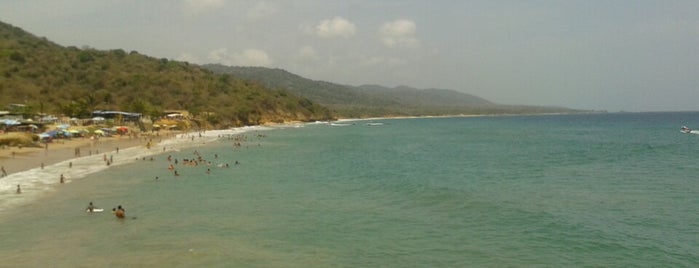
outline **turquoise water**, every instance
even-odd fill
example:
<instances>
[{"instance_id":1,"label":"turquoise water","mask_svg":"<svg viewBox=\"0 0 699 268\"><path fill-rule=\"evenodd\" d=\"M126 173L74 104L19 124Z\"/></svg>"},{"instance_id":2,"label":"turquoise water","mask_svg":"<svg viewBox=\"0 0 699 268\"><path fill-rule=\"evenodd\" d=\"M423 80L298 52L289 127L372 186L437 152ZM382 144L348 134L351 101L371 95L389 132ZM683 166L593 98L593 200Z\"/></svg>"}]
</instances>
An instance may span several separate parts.
<instances>
[{"instance_id":1,"label":"turquoise water","mask_svg":"<svg viewBox=\"0 0 699 268\"><path fill-rule=\"evenodd\" d=\"M697 267L699 263L699 135L679 133L680 125L699 126L699 113L634 113L622 114L433 118L374 120L385 124L369 127L364 120L341 126L318 124L246 132L239 148L226 132L208 132L188 143L189 137L153 149L121 150L111 168L74 177L69 184L27 187L38 191L28 202L6 202L0 221L0 266L74 266L219 267L621 267ZM120 221L107 212L89 215L83 211L89 200L108 210L120 204L126 208L128 218ZM195 150L212 165L184 166L182 159L196 159ZM177 160L178 177L168 170L167 155ZM86 159L83 166L102 165L97 161ZM20 198L6 193L0 199Z\"/></svg>"}]
</instances>

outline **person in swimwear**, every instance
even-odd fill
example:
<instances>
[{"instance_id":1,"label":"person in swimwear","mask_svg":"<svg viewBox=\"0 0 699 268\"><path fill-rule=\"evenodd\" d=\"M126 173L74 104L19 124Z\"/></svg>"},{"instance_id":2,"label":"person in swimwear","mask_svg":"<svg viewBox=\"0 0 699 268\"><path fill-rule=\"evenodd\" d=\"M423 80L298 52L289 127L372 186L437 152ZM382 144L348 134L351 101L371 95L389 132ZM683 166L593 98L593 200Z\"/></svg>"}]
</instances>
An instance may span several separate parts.
<instances>
[{"instance_id":1,"label":"person in swimwear","mask_svg":"<svg viewBox=\"0 0 699 268\"><path fill-rule=\"evenodd\" d=\"M22 193L19 183L17 186L16 192L17 194L21 194L21 191Z\"/></svg>"},{"instance_id":2,"label":"person in swimwear","mask_svg":"<svg viewBox=\"0 0 699 268\"><path fill-rule=\"evenodd\" d=\"M93 204L93 202L89 202L89 204L87 208L86 207L86 211L91 213L94 212L95 207L96 208Z\"/></svg>"},{"instance_id":3,"label":"person in swimwear","mask_svg":"<svg viewBox=\"0 0 699 268\"><path fill-rule=\"evenodd\" d=\"M125 211L122 207L121 205L117 205L119 206L115 209L113 209L113 213L115 214L117 218L125 218Z\"/></svg>"}]
</instances>

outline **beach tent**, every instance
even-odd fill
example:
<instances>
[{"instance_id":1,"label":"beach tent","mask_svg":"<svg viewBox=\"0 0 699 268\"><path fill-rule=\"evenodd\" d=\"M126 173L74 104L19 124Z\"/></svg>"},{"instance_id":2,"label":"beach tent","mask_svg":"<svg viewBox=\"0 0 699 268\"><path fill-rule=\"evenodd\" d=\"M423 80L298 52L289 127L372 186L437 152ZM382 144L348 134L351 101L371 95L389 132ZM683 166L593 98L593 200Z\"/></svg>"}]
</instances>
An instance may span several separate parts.
<instances>
[{"instance_id":1,"label":"beach tent","mask_svg":"<svg viewBox=\"0 0 699 268\"><path fill-rule=\"evenodd\" d=\"M19 121L10 119L6 119L4 120L0 120L0 123L2 123L8 126L17 125L21 124L20 123Z\"/></svg>"},{"instance_id":2,"label":"beach tent","mask_svg":"<svg viewBox=\"0 0 699 268\"><path fill-rule=\"evenodd\" d=\"M48 135L46 136L54 138L58 135L58 130L54 130L50 131L40 134L40 136L44 135Z\"/></svg>"},{"instance_id":3,"label":"beach tent","mask_svg":"<svg viewBox=\"0 0 699 268\"><path fill-rule=\"evenodd\" d=\"M68 134L69 132L71 136L77 137L82 136L82 134L80 130L74 129L70 129L72 130L67 130Z\"/></svg>"},{"instance_id":4,"label":"beach tent","mask_svg":"<svg viewBox=\"0 0 699 268\"><path fill-rule=\"evenodd\" d=\"M46 116L42 117L40 121L47 122L55 122L59 119L57 117L53 116Z\"/></svg>"}]
</instances>

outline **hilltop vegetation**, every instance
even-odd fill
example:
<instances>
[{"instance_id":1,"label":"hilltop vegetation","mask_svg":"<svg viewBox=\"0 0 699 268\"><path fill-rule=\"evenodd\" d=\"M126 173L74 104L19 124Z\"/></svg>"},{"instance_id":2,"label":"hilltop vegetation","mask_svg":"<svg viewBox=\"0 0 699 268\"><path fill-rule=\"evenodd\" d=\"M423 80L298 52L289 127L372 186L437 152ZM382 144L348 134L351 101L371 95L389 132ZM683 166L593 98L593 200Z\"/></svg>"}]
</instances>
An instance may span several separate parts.
<instances>
[{"instance_id":1,"label":"hilltop vegetation","mask_svg":"<svg viewBox=\"0 0 699 268\"><path fill-rule=\"evenodd\" d=\"M307 79L280 69L272 69L260 67L234 67L212 64L202 66L219 74L230 74L238 78L263 82L267 87L285 89L329 108L335 114L342 117L412 116L427 115L489 114L523 114L580 112L571 109L556 107L509 105L497 104L473 95L446 89L419 89L403 86L391 88L375 85L365 85L357 87Z\"/></svg>"},{"instance_id":2,"label":"hilltop vegetation","mask_svg":"<svg viewBox=\"0 0 699 268\"><path fill-rule=\"evenodd\" d=\"M187 63L149 57L135 51L127 52L120 49L105 51L88 48L64 47L51 42L45 38L39 38L16 27L0 22L0 85L1 107L13 103L26 104L24 113L28 115L39 113L61 114L72 117L89 117L93 110L118 110L142 113L146 115L159 116L165 110L186 110L208 124L218 127L260 124L270 122L326 120L333 117L328 109L309 100L290 93L282 88L271 90L263 84L254 81L237 79L227 74L216 74L198 66Z\"/></svg>"}]
</instances>

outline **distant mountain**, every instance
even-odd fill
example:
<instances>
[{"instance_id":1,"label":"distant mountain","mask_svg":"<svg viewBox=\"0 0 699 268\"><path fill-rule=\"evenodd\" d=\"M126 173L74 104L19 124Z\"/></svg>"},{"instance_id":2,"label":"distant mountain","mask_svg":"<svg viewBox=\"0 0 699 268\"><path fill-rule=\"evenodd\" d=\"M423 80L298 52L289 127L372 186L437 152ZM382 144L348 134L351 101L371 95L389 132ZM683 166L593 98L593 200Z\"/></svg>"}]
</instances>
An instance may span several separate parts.
<instances>
[{"instance_id":1,"label":"distant mountain","mask_svg":"<svg viewBox=\"0 0 699 268\"><path fill-rule=\"evenodd\" d=\"M329 108L336 114L342 117L404 116L435 115L480 114L522 114L545 113L563 113L580 112L575 110L558 107L528 106L518 105L501 105L470 94L447 89L418 89L406 86L400 86L392 88L376 85L351 86L312 80L293 74L281 69L274 69L259 67L248 67L226 66L215 64L209 64L202 67L220 74L230 74L237 78L258 81L272 88L285 89Z\"/></svg>"},{"instance_id":2,"label":"distant mountain","mask_svg":"<svg viewBox=\"0 0 699 268\"><path fill-rule=\"evenodd\" d=\"M270 122L327 120L334 117L327 108L285 90L273 90L258 82L237 79L225 74L216 74L197 65L145 56L135 51L127 52L120 49L104 51L89 48L63 47L43 38L37 37L17 27L0 22L0 104L0 110L13 103L23 104L21 113L28 117L41 113L45 113L75 117L89 117L94 110L118 110L141 113L158 117L165 110L185 110L198 117L198 121L218 127L259 124Z\"/></svg>"},{"instance_id":3,"label":"distant mountain","mask_svg":"<svg viewBox=\"0 0 699 268\"><path fill-rule=\"evenodd\" d=\"M408 103L423 107L445 106L448 107L488 107L495 106L496 104L482 98L469 94L446 89L421 89L405 86L400 86L392 88L376 85L363 85L358 87L359 91L377 98L390 99L394 99L402 103L408 104Z\"/></svg>"}]
</instances>

